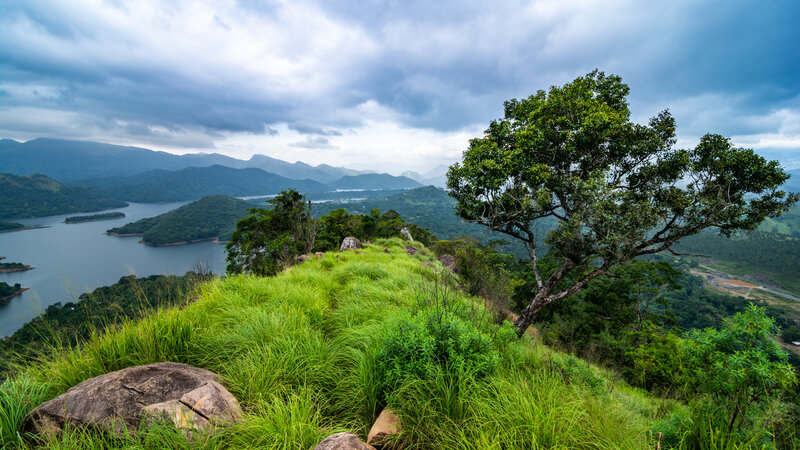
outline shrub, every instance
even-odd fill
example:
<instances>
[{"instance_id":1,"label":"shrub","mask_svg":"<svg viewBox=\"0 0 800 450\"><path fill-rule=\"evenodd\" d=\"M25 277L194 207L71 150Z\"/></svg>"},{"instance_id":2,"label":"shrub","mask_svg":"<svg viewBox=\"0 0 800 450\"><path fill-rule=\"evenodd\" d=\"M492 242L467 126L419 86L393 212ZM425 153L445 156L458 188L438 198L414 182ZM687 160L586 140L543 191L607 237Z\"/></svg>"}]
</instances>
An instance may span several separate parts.
<instances>
[{"instance_id":1,"label":"shrub","mask_svg":"<svg viewBox=\"0 0 800 450\"><path fill-rule=\"evenodd\" d=\"M387 321L385 336L377 358L384 385L391 388L396 386L408 377L430 378L440 368L449 373L458 375L467 374L480 378L493 372L499 360L499 356L489 336L477 329L475 325L461 318L443 311L424 310L415 314L403 313Z\"/></svg>"}]
</instances>

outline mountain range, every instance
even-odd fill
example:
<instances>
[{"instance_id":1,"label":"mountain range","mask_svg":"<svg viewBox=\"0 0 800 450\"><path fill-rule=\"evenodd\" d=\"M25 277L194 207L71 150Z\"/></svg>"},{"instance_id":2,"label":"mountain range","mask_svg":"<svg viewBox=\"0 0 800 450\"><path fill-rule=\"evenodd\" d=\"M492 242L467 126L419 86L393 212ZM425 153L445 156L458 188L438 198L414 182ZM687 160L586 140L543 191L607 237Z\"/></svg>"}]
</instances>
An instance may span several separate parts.
<instances>
[{"instance_id":1,"label":"mountain range","mask_svg":"<svg viewBox=\"0 0 800 450\"><path fill-rule=\"evenodd\" d=\"M26 142L4 139L0 140L0 167L2 172L20 175L41 173L62 183L89 178L127 176L155 170L178 170L190 167L206 167L218 165L234 168L257 168L291 179L310 179L323 183L331 183L342 177L369 173L351 169L326 165L312 166L302 162L291 163L263 155L254 155L248 160L242 160L215 153L177 155L161 151L155 151L144 148L84 141L38 138Z\"/></svg>"}]
</instances>

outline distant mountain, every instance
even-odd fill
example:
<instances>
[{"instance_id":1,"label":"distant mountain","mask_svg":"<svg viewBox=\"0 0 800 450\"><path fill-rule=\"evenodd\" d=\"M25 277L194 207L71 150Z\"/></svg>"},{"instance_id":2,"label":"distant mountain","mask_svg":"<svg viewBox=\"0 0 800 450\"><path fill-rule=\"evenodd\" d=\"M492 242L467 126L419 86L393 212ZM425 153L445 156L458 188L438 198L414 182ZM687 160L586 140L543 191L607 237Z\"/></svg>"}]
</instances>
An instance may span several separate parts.
<instances>
[{"instance_id":1,"label":"distant mountain","mask_svg":"<svg viewBox=\"0 0 800 450\"><path fill-rule=\"evenodd\" d=\"M149 203L190 200L211 195L250 196L276 194L285 189L292 188L301 192L316 192L328 190L327 186L312 180L294 180L255 168L236 169L217 165L207 167L190 167L175 171L156 170L132 176L100 178L81 180L73 184L84 187L111 197L129 201Z\"/></svg>"},{"instance_id":2,"label":"distant mountain","mask_svg":"<svg viewBox=\"0 0 800 450\"><path fill-rule=\"evenodd\" d=\"M63 185L43 175L33 175L19 176L8 174L0 174L0 219L11 218L41 217L45 216L79 212L86 212L127 206L127 203L96 193L84 188Z\"/></svg>"},{"instance_id":3,"label":"distant mountain","mask_svg":"<svg viewBox=\"0 0 800 450\"><path fill-rule=\"evenodd\" d=\"M361 174L363 175L345 176L334 182L327 185L334 189L411 189L421 187L421 183L406 177L397 177L387 174Z\"/></svg>"},{"instance_id":4,"label":"distant mountain","mask_svg":"<svg viewBox=\"0 0 800 450\"><path fill-rule=\"evenodd\" d=\"M196 154L178 155L136 147L107 144L94 142L39 138L22 143L8 139L0 139L0 166L4 172L20 175L39 173L64 182L90 178L134 175L140 173L155 170L178 170L188 167L206 167L214 165L221 165L233 168L258 168L290 179L310 179L323 183L328 183L344 176L363 173L354 170L324 165L314 167L301 162L290 163L262 155L255 155L247 161L218 154Z\"/></svg>"},{"instance_id":5,"label":"distant mountain","mask_svg":"<svg viewBox=\"0 0 800 450\"><path fill-rule=\"evenodd\" d=\"M791 192L800 192L800 169L796 169L787 171L790 176L790 178L783 186L784 189Z\"/></svg>"},{"instance_id":6,"label":"distant mountain","mask_svg":"<svg viewBox=\"0 0 800 450\"><path fill-rule=\"evenodd\" d=\"M143 219L106 231L110 234L121 235L142 235L142 242L151 245L172 245L186 243L199 240L216 239L225 239L234 231L236 222L247 215L248 209L253 206L245 201L221 195L217 195L204 198L155 217Z\"/></svg>"}]
</instances>

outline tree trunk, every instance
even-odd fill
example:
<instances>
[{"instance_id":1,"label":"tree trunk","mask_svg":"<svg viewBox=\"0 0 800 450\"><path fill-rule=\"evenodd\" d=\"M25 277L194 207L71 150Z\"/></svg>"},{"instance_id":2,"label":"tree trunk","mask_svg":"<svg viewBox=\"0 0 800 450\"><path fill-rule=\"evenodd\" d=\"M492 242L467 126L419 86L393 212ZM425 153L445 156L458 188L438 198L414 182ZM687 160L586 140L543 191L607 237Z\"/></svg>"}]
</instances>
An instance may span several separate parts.
<instances>
[{"instance_id":1,"label":"tree trunk","mask_svg":"<svg viewBox=\"0 0 800 450\"><path fill-rule=\"evenodd\" d=\"M540 291L523 311L517 319L514 324L518 338L520 339L533 322L536 316L546 303L547 295Z\"/></svg>"}]
</instances>

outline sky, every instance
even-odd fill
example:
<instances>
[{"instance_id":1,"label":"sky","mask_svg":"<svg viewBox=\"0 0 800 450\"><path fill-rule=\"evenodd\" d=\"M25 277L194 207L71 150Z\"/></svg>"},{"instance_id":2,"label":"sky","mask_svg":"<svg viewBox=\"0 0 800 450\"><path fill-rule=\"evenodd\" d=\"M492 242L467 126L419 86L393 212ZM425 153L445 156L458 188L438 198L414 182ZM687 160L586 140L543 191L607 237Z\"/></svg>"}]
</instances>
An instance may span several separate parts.
<instances>
[{"instance_id":1,"label":"sky","mask_svg":"<svg viewBox=\"0 0 800 450\"><path fill-rule=\"evenodd\" d=\"M398 174L406 169L421 172L459 160L472 137L480 137L490 122L502 116L503 101L562 84L597 69L621 76L631 89L629 100L634 121L643 123L663 109L670 109L678 124L678 147L693 147L704 133L719 133L792 169L800 167L800 4L797 0L721 1L492 1L293 1L2 0L0 12L0 137L23 141L39 137L88 140L144 147L176 153L214 152L245 159L258 153L293 162L322 163Z\"/></svg>"}]
</instances>

